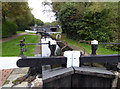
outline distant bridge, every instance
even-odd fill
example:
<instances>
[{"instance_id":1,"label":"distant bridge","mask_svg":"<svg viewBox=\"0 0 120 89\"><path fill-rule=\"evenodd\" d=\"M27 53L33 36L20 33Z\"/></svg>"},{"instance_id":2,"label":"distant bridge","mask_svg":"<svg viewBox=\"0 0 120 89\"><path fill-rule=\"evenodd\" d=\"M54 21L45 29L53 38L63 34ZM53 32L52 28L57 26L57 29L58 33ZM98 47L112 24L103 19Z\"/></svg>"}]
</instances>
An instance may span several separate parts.
<instances>
[{"instance_id":1,"label":"distant bridge","mask_svg":"<svg viewBox=\"0 0 120 89\"><path fill-rule=\"evenodd\" d=\"M37 26L35 27L36 26L32 27L32 30L35 31L42 31L51 32L55 32L59 30L59 26Z\"/></svg>"}]
</instances>

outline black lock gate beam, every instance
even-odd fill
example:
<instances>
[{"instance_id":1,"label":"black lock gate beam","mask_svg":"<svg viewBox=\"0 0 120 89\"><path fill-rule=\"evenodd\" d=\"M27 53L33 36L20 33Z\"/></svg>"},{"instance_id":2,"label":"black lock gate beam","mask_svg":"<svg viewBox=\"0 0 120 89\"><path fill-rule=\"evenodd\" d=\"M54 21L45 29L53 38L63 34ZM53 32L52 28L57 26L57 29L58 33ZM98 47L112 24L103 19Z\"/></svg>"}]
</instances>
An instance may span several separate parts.
<instances>
[{"instance_id":1,"label":"black lock gate beam","mask_svg":"<svg viewBox=\"0 0 120 89\"><path fill-rule=\"evenodd\" d=\"M65 57L42 57L44 58L40 57L42 58L34 57L27 57L25 58L19 59L17 62L17 66L20 67L41 67L43 65L48 65L63 64L67 64L67 58ZM111 64L115 66L116 66L116 64L120 62L120 55L99 55L95 56L82 56L79 58L80 62L80 67L82 63L106 63Z\"/></svg>"},{"instance_id":2,"label":"black lock gate beam","mask_svg":"<svg viewBox=\"0 0 120 89\"><path fill-rule=\"evenodd\" d=\"M93 56L82 56L80 59L81 63L86 63L84 62L89 63L107 63L111 64L118 63L120 60L120 55L97 55Z\"/></svg>"},{"instance_id":3,"label":"black lock gate beam","mask_svg":"<svg viewBox=\"0 0 120 89\"><path fill-rule=\"evenodd\" d=\"M20 67L41 67L43 65L48 65L61 64L66 64L67 62L67 58L65 57L42 57L44 58L40 57L42 58L36 57L28 57L20 59L17 61L17 66Z\"/></svg>"}]
</instances>

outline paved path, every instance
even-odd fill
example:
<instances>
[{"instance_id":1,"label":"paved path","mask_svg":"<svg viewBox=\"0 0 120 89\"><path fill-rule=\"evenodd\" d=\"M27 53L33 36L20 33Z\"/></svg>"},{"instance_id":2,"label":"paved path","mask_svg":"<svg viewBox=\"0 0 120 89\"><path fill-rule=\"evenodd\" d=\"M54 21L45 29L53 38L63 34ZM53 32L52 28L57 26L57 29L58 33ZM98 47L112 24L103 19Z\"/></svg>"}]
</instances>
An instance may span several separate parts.
<instances>
[{"instance_id":1,"label":"paved path","mask_svg":"<svg viewBox=\"0 0 120 89\"><path fill-rule=\"evenodd\" d=\"M27 34L29 34L25 32L23 33L19 33L21 34L14 35L8 38L4 38L0 39L0 43L3 43L8 41L11 40L15 39L23 35Z\"/></svg>"},{"instance_id":2,"label":"paved path","mask_svg":"<svg viewBox=\"0 0 120 89\"><path fill-rule=\"evenodd\" d=\"M12 87L13 83L12 82L16 80L16 79L21 77L27 74L27 73L29 69L28 67L23 67L25 68L20 68L14 69L14 70L11 74L7 79L8 82L2 87L8 87L8 88ZM28 87L28 85L22 84L22 86L20 87ZM25 86L23 86L23 85L24 85Z\"/></svg>"}]
</instances>

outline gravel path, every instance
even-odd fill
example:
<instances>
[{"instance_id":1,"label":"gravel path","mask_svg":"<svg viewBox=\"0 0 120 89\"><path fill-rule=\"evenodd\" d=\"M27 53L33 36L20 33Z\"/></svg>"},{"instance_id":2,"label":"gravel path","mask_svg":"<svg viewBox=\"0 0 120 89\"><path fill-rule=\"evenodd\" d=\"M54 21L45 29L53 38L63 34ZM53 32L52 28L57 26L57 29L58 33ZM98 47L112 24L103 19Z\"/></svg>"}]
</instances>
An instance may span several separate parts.
<instances>
[{"instance_id":1,"label":"gravel path","mask_svg":"<svg viewBox=\"0 0 120 89\"><path fill-rule=\"evenodd\" d=\"M19 33L21 34L14 35L8 38L4 38L0 39L0 43L3 43L8 41L11 40L15 39L23 35L27 34L29 34L25 32L23 33Z\"/></svg>"}]
</instances>

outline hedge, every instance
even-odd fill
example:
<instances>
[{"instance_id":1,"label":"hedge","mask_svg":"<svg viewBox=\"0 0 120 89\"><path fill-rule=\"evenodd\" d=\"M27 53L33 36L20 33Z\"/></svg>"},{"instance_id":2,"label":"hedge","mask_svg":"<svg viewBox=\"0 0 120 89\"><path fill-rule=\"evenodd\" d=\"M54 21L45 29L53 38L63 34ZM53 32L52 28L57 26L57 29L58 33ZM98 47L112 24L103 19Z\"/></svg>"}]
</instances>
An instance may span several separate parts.
<instances>
[{"instance_id":1,"label":"hedge","mask_svg":"<svg viewBox=\"0 0 120 89\"><path fill-rule=\"evenodd\" d=\"M10 37L11 36L15 34L16 34L17 28L18 28L16 24L14 22L8 21L4 21L2 24L2 38Z\"/></svg>"}]
</instances>

